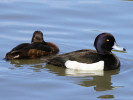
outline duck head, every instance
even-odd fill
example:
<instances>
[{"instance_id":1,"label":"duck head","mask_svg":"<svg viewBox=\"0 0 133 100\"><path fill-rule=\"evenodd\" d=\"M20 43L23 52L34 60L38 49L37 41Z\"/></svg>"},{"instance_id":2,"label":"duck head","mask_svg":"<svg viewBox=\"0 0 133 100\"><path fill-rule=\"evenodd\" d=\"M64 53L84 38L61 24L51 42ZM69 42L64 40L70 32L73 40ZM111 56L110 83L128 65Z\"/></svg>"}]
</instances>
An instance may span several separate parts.
<instances>
[{"instance_id":1,"label":"duck head","mask_svg":"<svg viewBox=\"0 0 133 100\"><path fill-rule=\"evenodd\" d=\"M120 51L126 51L126 49L118 46L115 39L113 35L109 33L102 33L98 35L95 40L94 45L98 53L102 55L109 54L110 54L112 49L114 49Z\"/></svg>"},{"instance_id":2,"label":"duck head","mask_svg":"<svg viewBox=\"0 0 133 100\"><path fill-rule=\"evenodd\" d=\"M31 43L36 42L44 42L43 37L43 33L40 31L35 31L33 34L33 36L31 42Z\"/></svg>"}]
</instances>

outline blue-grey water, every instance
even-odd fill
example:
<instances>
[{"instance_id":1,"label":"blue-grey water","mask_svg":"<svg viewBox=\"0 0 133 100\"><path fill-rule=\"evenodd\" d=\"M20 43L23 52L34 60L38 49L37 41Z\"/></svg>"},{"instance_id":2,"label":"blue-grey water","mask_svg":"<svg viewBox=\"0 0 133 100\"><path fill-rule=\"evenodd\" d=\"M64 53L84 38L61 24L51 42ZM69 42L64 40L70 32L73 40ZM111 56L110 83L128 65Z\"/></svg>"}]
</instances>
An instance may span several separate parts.
<instances>
[{"instance_id":1,"label":"blue-grey water","mask_svg":"<svg viewBox=\"0 0 133 100\"><path fill-rule=\"evenodd\" d=\"M94 100L104 99L123 100L133 100L133 86L132 88L133 80L133 44L133 0L68 0L1 0L0 3L0 68L0 100ZM102 75L91 75L88 73L82 73L73 71L58 67L46 65L43 60L43 58L40 59L18 60L7 61L3 60L5 54L18 44L23 43L29 43L31 39L32 35L35 30L39 30L43 32L45 41L49 41L54 43L58 45L60 49L60 54L70 52L75 50L84 49L95 49L93 45L94 40L97 35L103 32L110 32L115 36L117 43L127 49L127 53L118 52L112 51L117 55L121 62L121 68L116 70L103 72Z\"/></svg>"}]
</instances>

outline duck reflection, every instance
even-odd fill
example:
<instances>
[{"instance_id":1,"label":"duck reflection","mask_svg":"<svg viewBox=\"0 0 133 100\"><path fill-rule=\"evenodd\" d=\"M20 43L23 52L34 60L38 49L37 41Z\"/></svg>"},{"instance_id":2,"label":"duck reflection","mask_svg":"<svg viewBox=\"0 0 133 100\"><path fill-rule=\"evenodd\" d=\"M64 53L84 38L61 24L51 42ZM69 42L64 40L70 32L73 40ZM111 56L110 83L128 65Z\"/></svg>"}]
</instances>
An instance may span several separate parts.
<instances>
[{"instance_id":1,"label":"duck reflection","mask_svg":"<svg viewBox=\"0 0 133 100\"><path fill-rule=\"evenodd\" d=\"M15 68L24 68L24 67L27 67L28 69L33 69L35 72L41 72L41 69L44 69L45 66L45 64L43 59L18 59L18 60L11 60L6 62L10 62L10 64L12 64L13 65L13 68L10 68L10 69L15 69ZM14 68L14 67L16 67Z\"/></svg>"},{"instance_id":2,"label":"duck reflection","mask_svg":"<svg viewBox=\"0 0 133 100\"><path fill-rule=\"evenodd\" d=\"M133 1L133 0L122 0L125 1Z\"/></svg>"},{"instance_id":3,"label":"duck reflection","mask_svg":"<svg viewBox=\"0 0 133 100\"><path fill-rule=\"evenodd\" d=\"M109 71L105 71L103 76L93 76L93 79L88 81L82 81L80 84L80 85L88 87L93 86L95 87L93 88L97 91L102 91L111 90L116 88L118 88L111 85L114 83L111 82L111 78L114 74L115 75L119 73L119 69L117 70Z\"/></svg>"},{"instance_id":4,"label":"duck reflection","mask_svg":"<svg viewBox=\"0 0 133 100\"><path fill-rule=\"evenodd\" d=\"M97 91L102 91L111 90L116 88L118 87L113 86L113 83L111 81L112 76L118 74L119 74L120 69L108 71L102 71L104 72L99 71L96 75L95 72L90 73L89 71L89 73L80 71L72 71L71 69L71 71L68 69L63 68L50 65L47 64L46 67L51 73L54 73L60 76L72 76L70 77L75 78L77 79L78 77L78 82L75 83L82 86L89 87L94 86L94 89Z\"/></svg>"},{"instance_id":5,"label":"duck reflection","mask_svg":"<svg viewBox=\"0 0 133 100\"><path fill-rule=\"evenodd\" d=\"M92 72L87 72L77 71L66 69L61 67L57 67L52 65L45 64L44 60L42 59L29 59L25 60L24 59L20 60L11 60L10 63L16 67L18 68L19 67L24 67L22 68L26 67L35 71L36 72L40 72L45 70L43 69L47 69L48 72L55 74L58 76L69 76L71 80L77 81L73 83L75 83L81 86L88 87L94 86L94 90L99 91L113 90L114 89L119 87L113 86L113 84L111 80L112 76L115 75L119 74L120 69L108 71L104 71Z\"/></svg>"}]
</instances>

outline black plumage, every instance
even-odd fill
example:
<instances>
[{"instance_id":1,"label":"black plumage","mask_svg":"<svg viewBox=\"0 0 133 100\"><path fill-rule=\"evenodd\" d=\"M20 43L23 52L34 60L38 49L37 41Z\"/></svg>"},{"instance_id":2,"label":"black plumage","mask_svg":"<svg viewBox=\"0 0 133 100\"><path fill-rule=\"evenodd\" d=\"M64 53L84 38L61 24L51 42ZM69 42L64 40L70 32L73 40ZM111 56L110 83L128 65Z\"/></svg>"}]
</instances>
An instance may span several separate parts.
<instances>
[{"instance_id":1,"label":"black plumage","mask_svg":"<svg viewBox=\"0 0 133 100\"><path fill-rule=\"evenodd\" d=\"M69 53L63 54L50 58L46 59L46 62L49 64L62 67L66 67L65 64L65 62L69 60L73 61L77 61L77 62L90 64L95 63L100 61L104 61L104 70L108 70L117 69L119 66L120 68L120 62L119 60L111 51L116 42L115 39L112 34L108 33L103 33L99 35L98 35L95 40L94 45L96 49L97 50L86 49L75 51ZM123 50L125 50L124 47Z\"/></svg>"}]
</instances>

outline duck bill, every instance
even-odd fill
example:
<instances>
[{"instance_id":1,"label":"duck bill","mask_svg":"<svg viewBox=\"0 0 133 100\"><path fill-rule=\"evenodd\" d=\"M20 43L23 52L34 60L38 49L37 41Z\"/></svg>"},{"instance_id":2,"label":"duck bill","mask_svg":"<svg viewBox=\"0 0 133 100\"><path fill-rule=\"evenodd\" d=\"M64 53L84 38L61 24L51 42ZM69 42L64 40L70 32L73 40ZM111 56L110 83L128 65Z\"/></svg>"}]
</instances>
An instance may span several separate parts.
<instances>
[{"instance_id":1,"label":"duck bill","mask_svg":"<svg viewBox=\"0 0 133 100\"><path fill-rule=\"evenodd\" d=\"M115 42L112 48L115 50L120 51L126 51L126 49L122 47L118 47L120 46Z\"/></svg>"}]
</instances>

